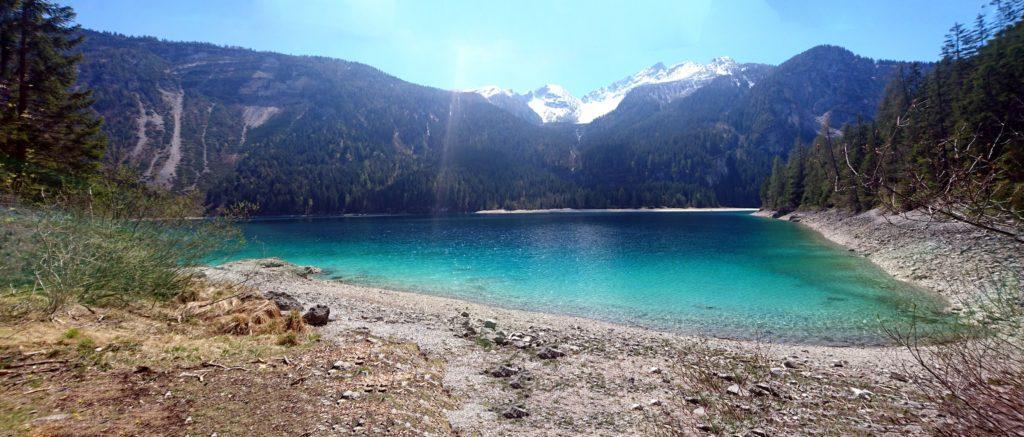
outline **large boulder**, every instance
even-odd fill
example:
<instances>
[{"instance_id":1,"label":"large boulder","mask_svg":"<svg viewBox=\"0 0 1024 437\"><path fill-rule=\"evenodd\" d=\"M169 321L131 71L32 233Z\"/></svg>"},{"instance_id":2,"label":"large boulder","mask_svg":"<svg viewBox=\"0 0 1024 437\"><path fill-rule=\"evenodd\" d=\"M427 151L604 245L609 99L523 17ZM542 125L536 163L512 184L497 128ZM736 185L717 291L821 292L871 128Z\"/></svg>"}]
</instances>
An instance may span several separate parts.
<instances>
[{"instance_id":1,"label":"large boulder","mask_svg":"<svg viewBox=\"0 0 1024 437\"><path fill-rule=\"evenodd\" d=\"M328 324L330 311L328 307L324 305L316 305L308 310L303 316L303 320L308 324L314 326L322 326Z\"/></svg>"}]
</instances>

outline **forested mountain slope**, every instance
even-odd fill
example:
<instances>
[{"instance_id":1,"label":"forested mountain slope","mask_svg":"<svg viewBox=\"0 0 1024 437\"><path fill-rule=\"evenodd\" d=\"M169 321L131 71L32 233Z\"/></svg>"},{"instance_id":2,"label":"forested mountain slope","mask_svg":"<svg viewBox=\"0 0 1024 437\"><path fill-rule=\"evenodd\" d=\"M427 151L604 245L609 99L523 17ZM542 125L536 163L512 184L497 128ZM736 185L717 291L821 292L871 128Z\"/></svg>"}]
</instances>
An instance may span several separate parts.
<instances>
[{"instance_id":1,"label":"forested mountain slope","mask_svg":"<svg viewBox=\"0 0 1024 437\"><path fill-rule=\"evenodd\" d=\"M1018 3L999 21L990 24L981 19L971 32L955 25L943 50L943 60L926 70L915 65L901 68L887 90L875 121L847 125L840 136L824 135L789 154L788 159L776 158L770 178L764 183L762 195L765 207L783 211L798 209L840 208L857 211L883 206L897 213L922 208L946 219L968 223L1024 240L1019 224L1024 216L1024 79L1024 25Z\"/></svg>"},{"instance_id":2,"label":"forested mountain slope","mask_svg":"<svg viewBox=\"0 0 1024 437\"><path fill-rule=\"evenodd\" d=\"M762 67L751 69L740 75L722 77L684 98L665 103L638 93L639 89L622 102L620 109L596 121L591 127L581 151L583 170L595 191L633 206L662 202L704 205L758 206L758 186L768 172L772 157L786 154L797 141L810 141L830 117L834 127L861 118L871 119L897 63L872 61L835 46L819 46L798 55L775 68Z\"/></svg>"},{"instance_id":3,"label":"forested mountain slope","mask_svg":"<svg viewBox=\"0 0 1024 437\"><path fill-rule=\"evenodd\" d=\"M290 56L194 43L174 43L88 32L81 81L96 90L97 110L104 116L112 144L107 159L136 166L152 182L180 189L195 187L206 190L213 205L242 200L258 202L263 213L323 213L345 211L412 211L493 207L526 199L542 202L546 193L569 192L568 184L552 173L571 138L557 129L540 129L487 103L477 95L444 91L407 83L366 65L325 58Z\"/></svg>"},{"instance_id":4,"label":"forested mountain slope","mask_svg":"<svg viewBox=\"0 0 1024 437\"><path fill-rule=\"evenodd\" d=\"M87 31L79 82L95 90L96 104L110 140L107 163L134 166L147 181L177 190L202 190L212 209L241 201L257 203L261 214L322 214L348 212L417 212L470 211L487 208L717 206L757 206L759 184L769 172L772 157L787 153L797 139L810 140L828 115L841 122L872 117L893 65L871 61L836 47L816 47L777 67L750 64L743 71L716 79L684 97L672 98L671 82L632 89L618 109L588 125L537 124L490 103L477 94L447 91L408 83L366 65L328 58L292 56L198 43L171 42Z\"/></svg>"}]
</instances>

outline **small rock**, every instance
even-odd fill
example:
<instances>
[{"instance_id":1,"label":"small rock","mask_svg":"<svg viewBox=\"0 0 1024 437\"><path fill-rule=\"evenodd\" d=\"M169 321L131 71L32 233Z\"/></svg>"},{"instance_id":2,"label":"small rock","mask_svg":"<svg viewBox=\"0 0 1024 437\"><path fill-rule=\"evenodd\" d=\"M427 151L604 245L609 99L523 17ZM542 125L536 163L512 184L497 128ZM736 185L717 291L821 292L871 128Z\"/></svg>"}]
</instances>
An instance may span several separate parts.
<instances>
[{"instance_id":1,"label":"small rock","mask_svg":"<svg viewBox=\"0 0 1024 437\"><path fill-rule=\"evenodd\" d=\"M640 404L638 403L634 403L630 405L630 410L637 411L643 410L644 407Z\"/></svg>"},{"instance_id":2,"label":"small rock","mask_svg":"<svg viewBox=\"0 0 1024 437\"><path fill-rule=\"evenodd\" d=\"M845 361L839 360L835 360L832 365L834 366L832 367L840 368L845 367Z\"/></svg>"},{"instance_id":3,"label":"small rock","mask_svg":"<svg viewBox=\"0 0 1024 437\"><path fill-rule=\"evenodd\" d=\"M504 378L505 377L509 377L516 374L520 372L518 368L506 365L499 365L487 371L486 373L494 377Z\"/></svg>"},{"instance_id":4,"label":"small rock","mask_svg":"<svg viewBox=\"0 0 1024 437\"><path fill-rule=\"evenodd\" d=\"M322 273L322 270L319 268L311 266L304 266L299 268L296 273L303 278L307 278L311 275L316 275Z\"/></svg>"},{"instance_id":5,"label":"small rock","mask_svg":"<svg viewBox=\"0 0 1024 437\"><path fill-rule=\"evenodd\" d=\"M662 405L662 401L658 399L653 399L648 402L649 407L650 406L660 406Z\"/></svg>"},{"instance_id":6,"label":"small rock","mask_svg":"<svg viewBox=\"0 0 1024 437\"><path fill-rule=\"evenodd\" d=\"M777 391L769 385L764 383L757 383L752 386L750 390L753 394L761 396L767 396L769 395L777 397L781 397Z\"/></svg>"},{"instance_id":7,"label":"small rock","mask_svg":"<svg viewBox=\"0 0 1024 437\"><path fill-rule=\"evenodd\" d=\"M763 437L768 437L768 433L762 429L756 428L749 431L749 434L754 436Z\"/></svg>"},{"instance_id":8,"label":"small rock","mask_svg":"<svg viewBox=\"0 0 1024 437\"><path fill-rule=\"evenodd\" d=\"M467 318L469 317L469 313L464 311L460 314L461 316L462 317Z\"/></svg>"},{"instance_id":9,"label":"small rock","mask_svg":"<svg viewBox=\"0 0 1024 437\"><path fill-rule=\"evenodd\" d=\"M685 402L692 404L698 405L702 403L701 399L696 397L688 396L684 398Z\"/></svg>"},{"instance_id":10,"label":"small rock","mask_svg":"<svg viewBox=\"0 0 1024 437\"><path fill-rule=\"evenodd\" d=\"M657 367L651 367L649 370L650 373L655 374L660 374L663 372L661 368Z\"/></svg>"},{"instance_id":11,"label":"small rock","mask_svg":"<svg viewBox=\"0 0 1024 437\"><path fill-rule=\"evenodd\" d=\"M742 389L738 384L733 384L728 387L726 391L730 394L731 394L739 396L745 396L748 394L746 390Z\"/></svg>"},{"instance_id":12,"label":"small rock","mask_svg":"<svg viewBox=\"0 0 1024 437\"><path fill-rule=\"evenodd\" d=\"M784 368L771 368L770 371L771 376L774 377L779 378L784 377L786 372Z\"/></svg>"},{"instance_id":13,"label":"small rock","mask_svg":"<svg viewBox=\"0 0 1024 437\"><path fill-rule=\"evenodd\" d=\"M800 364L795 361L788 359L786 360L785 360L783 364L785 368L794 369L800 368Z\"/></svg>"},{"instance_id":14,"label":"small rock","mask_svg":"<svg viewBox=\"0 0 1024 437\"><path fill-rule=\"evenodd\" d=\"M328 307L323 305L316 305L308 310L303 316L303 320L308 324L314 326L322 326L328 323L330 311Z\"/></svg>"},{"instance_id":15,"label":"small rock","mask_svg":"<svg viewBox=\"0 0 1024 437\"><path fill-rule=\"evenodd\" d=\"M508 419L520 419L524 417L529 416L529 412L522 406L518 405L512 405L507 408L502 414L502 416Z\"/></svg>"},{"instance_id":16,"label":"small rock","mask_svg":"<svg viewBox=\"0 0 1024 437\"><path fill-rule=\"evenodd\" d=\"M492 319L486 319L483 324L484 328L495 329L496 327L496 321Z\"/></svg>"},{"instance_id":17,"label":"small rock","mask_svg":"<svg viewBox=\"0 0 1024 437\"><path fill-rule=\"evenodd\" d=\"M909 377L903 374L896 372L890 372L890 378L897 381L906 383L910 381Z\"/></svg>"},{"instance_id":18,"label":"small rock","mask_svg":"<svg viewBox=\"0 0 1024 437\"><path fill-rule=\"evenodd\" d=\"M694 416L703 417L708 416L704 407L698 407L695 409L691 411Z\"/></svg>"},{"instance_id":19,"label":"small rock","mask_svg":"<svg viewBox=\"0 0 1024 437\"><path fill-rule=\"evenodd\" d=\"M341 394L342 399L352 400L356 399L361 395L357 392L351 391L346 391Z\"/></svg>"},{"instance_id":20,"label":"small rock","mask_svg":"<svg viewBox=\"0 0 1024 437\"><path fill-rule=\"evenodd\" d=\"M352 367L352 364L344 361L342 360L338 360L332 364L332 369L337 370L343 370L341 371L347 370Z\"/></svg>"},{"instance_id":21,"label":"small rock","mask_svg":"<svg viewBox=\"0 0 1024 437\"><path fill-rule=\"evenodd\" d=\"M545 347L536 355L542 359L554 359L562 357L566 355L563 351L552 347Z\"/></svg>"},{"instance_id":22,"label":"small rock","mask_svg":"<svg viewBox=\"0 0 1024 437\"><path fill-rule=\"evenodd\" d=\"M851 388L852 393L854 398L859 399L870 400L874 393L870 391L856 388Z\"/></svg>"}]
</instances>

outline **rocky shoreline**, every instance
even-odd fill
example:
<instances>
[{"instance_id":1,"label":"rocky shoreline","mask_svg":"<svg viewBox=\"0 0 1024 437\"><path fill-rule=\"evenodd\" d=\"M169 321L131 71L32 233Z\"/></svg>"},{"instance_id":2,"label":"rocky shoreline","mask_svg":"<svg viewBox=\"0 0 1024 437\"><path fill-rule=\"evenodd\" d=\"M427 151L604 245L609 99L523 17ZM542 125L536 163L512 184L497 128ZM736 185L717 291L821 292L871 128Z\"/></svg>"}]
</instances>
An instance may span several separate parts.
<instances>
[{"instance_id":1,"label":"rocky shoreline","mask_svg":"<svg viewBox=\"0 0 1024 437\"><path fill-rule=\"evenodd\" d=\"M1002 292L1020 292L1024 277L1024 254L1017 243L962 223L937 221L918 212L895 215L888 215L876 210L855 214L836 210L816 211L800 211L781 215L775 212L761 210L754 215L796 222L817 232L827 239L866 257L895 278L938 293L949 300L953 311L976 305L978 300Z\"/></svg>"},{"instance_id":2,"label":"rocky shoreline","mask_svg":"<svg viewBox=\"0 0 1024 437\"><path fill-rule=\"evenodd\" d=\"M414 343L429 359L443 362L443 387L459 400L457 408L444 408L451 427L461 435L585 435L741 433L749 436L796 433L925 435L942 420L914 382L918 377L904 350L893 348L867 348L787 345L690 337L574 317L497 308L454 299L360 286L315 278L316 269L270 259L241 261L202 269L208 280L242 284L272 299L289 298L305 309L320 304L330 308L330 322L321 328L326 340L339 339L354 331L393 341Z\"/></svg>"}]
</instances>

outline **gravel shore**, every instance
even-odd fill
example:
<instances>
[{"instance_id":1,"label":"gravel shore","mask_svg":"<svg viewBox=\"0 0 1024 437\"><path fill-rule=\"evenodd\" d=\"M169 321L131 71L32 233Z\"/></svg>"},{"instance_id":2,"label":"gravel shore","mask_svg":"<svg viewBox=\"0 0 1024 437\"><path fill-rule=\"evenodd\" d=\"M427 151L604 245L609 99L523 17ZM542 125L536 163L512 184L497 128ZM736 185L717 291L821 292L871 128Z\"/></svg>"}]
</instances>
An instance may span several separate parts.
<instances>
[{"instance_id":1,"label":"gravel shore","mask_svg":"<svg viewBox=\"0 0 1024 437\"><path fill-rule=\"evenodd\" d=\"M940 419L913 382L919 377L902 349L786 345L689 337L582 318L498 308L455 299L360 286L316 279L316 268L297 266L273 259L240 261L202 270L210 280L243 284L268 296L287 294L305 306L325 305L331 309L331 321L322 329L327 340L357 329L384 338L416 344L425 355L444 362L444 385L461 403L445 411L453 429L463 435L603 435L735 433L762 435L798 433L927 435Z\"/></svg>"},{"instance_id":2,"label":"gravel shore","mask_svg":"<svg viewBox=\"0 0 1024 437\"><path fill-rule=\"evenodd\" d=\"M916 212L897 215L887 215L877 210L856 214L833 210L820 211L801 211L784 215L776 218L797 222L818 232L826 238L866 257L893 277L936 292L948 299L955 310L974 304L980 298L998 292L1020 292L1024 277L1024 253L1017 243L966 224L940 221ZM758 211L755 215L769 217L776 215L771 211Z\"/></svg>"}]
</instances>

